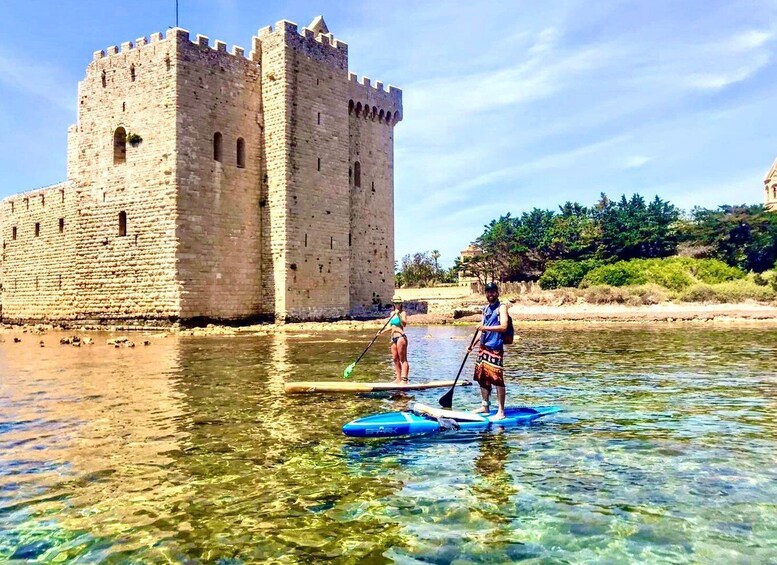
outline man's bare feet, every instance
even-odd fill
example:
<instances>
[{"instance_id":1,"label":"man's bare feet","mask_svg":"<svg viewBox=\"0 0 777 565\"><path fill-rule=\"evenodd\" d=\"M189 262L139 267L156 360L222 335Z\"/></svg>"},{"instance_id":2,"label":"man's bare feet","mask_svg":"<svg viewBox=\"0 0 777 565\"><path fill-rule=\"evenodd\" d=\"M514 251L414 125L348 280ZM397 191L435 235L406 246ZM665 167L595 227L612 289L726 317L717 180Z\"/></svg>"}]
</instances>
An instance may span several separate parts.
<instances>
[{"instance_id":1,"label":"man's bare feet","mask_svg":"<svg viewBox=\"0 0 777 565\"><path fill-rule=\"evenodd\" d=\"M481 405L481 407L472 411L473 413L478 414L487 414L491 411L489 406Z\"/></svg>"},{"instance_id":2,"label":"man's bare feet","mask_svg":"<svg viewBox=\"0 0 777 565\"><path fill-rule=\"evenodd\" d=\"M495 421L505 419L505 415L504 411L500 410L498 410L496 414L492 417L490 419L491 421Z\"/></svg>"}]
</instances>

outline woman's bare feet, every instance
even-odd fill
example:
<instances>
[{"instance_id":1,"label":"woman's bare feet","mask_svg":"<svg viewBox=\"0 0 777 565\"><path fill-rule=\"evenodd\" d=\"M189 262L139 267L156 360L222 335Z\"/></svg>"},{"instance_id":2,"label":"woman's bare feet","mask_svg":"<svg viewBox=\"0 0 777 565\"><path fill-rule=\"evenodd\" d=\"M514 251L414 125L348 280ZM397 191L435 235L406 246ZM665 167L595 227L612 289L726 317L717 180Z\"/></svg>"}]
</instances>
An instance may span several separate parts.
<instances>
[{"instance_id":1,"label":"woman's bare feet","mask_svg":"<svg viewBox=\"0 0 777 565\"><path fill-rule=\"evenodd\" d=\"M486 405L481 405L481 407L472 411L473 413L478 414L488 414L490 411L490 406Z\"/></svg>"},{"instance_id":2,"label":"woman's bare feet","mask_svg":"<svg viewBox=\"0 0 777 565\"><path fill-rule=\"evenodd\" d=\"M492 417L489 419L492 421L496 421L504 419L506 418L504 411L500 410L498 410L496 414Z\"/></svg>"}]
</instances>

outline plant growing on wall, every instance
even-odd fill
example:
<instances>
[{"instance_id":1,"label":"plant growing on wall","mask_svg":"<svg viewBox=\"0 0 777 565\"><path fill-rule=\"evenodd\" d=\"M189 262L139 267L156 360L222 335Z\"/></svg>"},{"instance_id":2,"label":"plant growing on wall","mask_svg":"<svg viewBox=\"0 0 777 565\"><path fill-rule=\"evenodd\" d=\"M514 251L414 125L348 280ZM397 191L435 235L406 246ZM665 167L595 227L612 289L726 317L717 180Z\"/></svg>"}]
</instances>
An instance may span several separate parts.
<instances>
[{"instance_id":1,"label":"plant growing on wall","mask_svg":"<svg viewBox=\"0 0 777 565\"><path fill-rule=\"evenodd\" d=\"M136 133L130 133L127 137L127 141L134 147L135 147L143 141L142 137Z\"/></svg>"}]
</instances>

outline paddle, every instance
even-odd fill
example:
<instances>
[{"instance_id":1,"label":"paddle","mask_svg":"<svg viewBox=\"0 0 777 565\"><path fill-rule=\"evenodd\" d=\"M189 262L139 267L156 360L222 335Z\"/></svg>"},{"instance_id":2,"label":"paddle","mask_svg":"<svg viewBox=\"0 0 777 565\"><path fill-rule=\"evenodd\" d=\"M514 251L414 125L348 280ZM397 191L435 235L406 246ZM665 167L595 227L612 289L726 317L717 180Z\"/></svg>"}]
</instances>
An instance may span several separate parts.
<instances>
[{"instance_id":1,"label":"paddle","mask_svg":"<svg viewBox=\"0 0 777 565\"><path fill-rule=\"evenodd\" d=\"M357 359L356 361L348 365L345 369L343 373L343 378L349 378L351 375L356 365L363 357L374 343L380 334L386 327L393 316L392 314L386 322L383 327L373 338L367 347Z\"/></svg>"},{"instance_id":2,"label":"paddle","mask_svg":"<svg viewBox=\"0 0 777 565\"><path fill-rule=\"evenodd\" d=\"M462 362L451 389L439 399L439 404L446 409L451 409L454 392L457 382L466 362L471 349L473 346L480 330L476 330L472 338L470 345Z\"/></svg>"}]
</instances>

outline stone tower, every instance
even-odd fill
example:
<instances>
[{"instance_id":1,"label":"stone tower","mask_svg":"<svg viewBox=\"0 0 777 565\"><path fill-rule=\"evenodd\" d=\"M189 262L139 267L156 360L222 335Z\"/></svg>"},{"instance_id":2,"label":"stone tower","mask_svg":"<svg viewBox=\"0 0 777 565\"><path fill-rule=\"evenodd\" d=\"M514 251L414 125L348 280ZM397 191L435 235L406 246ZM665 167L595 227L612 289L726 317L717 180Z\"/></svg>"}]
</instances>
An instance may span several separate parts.
<instances>
[{"instance_id":1,"label":"stone tower","mask_svg":"<svg viewBox=\"0 0 777 565\"><path fill-rule=\"evenodd\" d=\"M765 204L767 208L773 211L777 211L777 162L776 160L764 179L765 191Z\"/></svg>"},{"instance_id":2,"label":"stone tower","mask_svg":"<svg viewBox=\"0 0 777 565\"><path fill-rule=\"evenodd\" d=\"M347 45L333 38L321 16L301 32L287 20L260 30L247 57L241 47L226 48L225 43L176 29L96 52L79 87L78 120L68 135L68 180L58 185L9 197L0 203L2 313L4 321L241 320L263 317L285 320L337 318L388 301L393 290L393 128L403 115L401 90L349 74Z\"/></svg>"}]
</instances>

